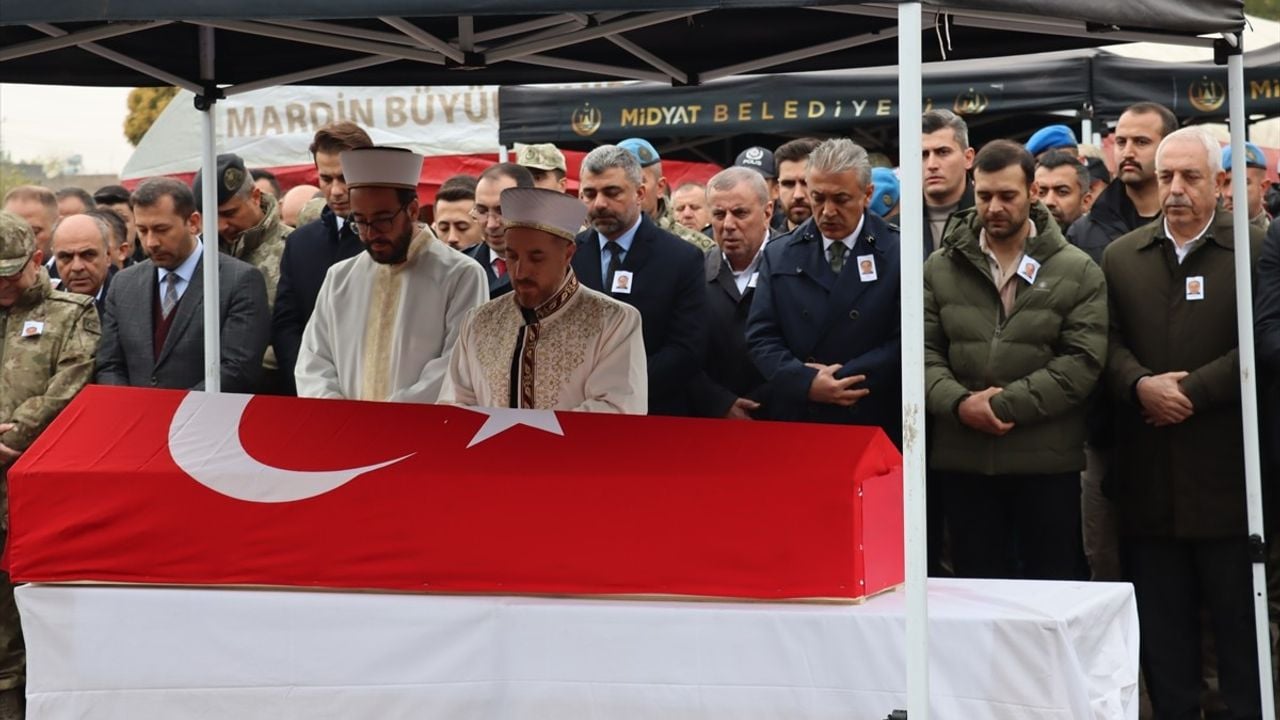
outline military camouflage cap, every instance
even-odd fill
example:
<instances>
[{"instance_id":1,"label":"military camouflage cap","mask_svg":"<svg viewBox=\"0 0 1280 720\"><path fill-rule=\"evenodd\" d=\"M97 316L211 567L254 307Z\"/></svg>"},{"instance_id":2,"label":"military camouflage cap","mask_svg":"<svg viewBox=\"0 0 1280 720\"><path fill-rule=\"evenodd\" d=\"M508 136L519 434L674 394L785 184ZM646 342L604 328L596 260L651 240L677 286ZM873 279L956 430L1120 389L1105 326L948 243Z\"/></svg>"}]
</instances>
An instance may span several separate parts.
<instances>
[{"instance_id":1,"label":"military camouflage cap","mask_svg":"<svg viewBox=\"0 0 1280 720\"><path fill-rule=\"evenodd\" d=\"M244 185L249 174L243 160L237 155L233 153L226 153L218 155L216 163L216 176L217 180L216 201L219 206L229 202ZM202 202L202 183L203 167L196 174L193 180L192 189L198 207Z\"/></svg>"},{"instance_id":2,"label":"military camouflage cap","mask_svg":"<svg viewBox=\"0 0 1280 720\"><path fill-rule=\"evenodd\" d=\"M549 143L520 145L516 148L516 156L515 163L524 167L540 170L559 170L567 173L567 165L564 155L555 145Z\"/></svg>"},{"instance_id":3,"label":"military camouflage cap","mask_svg":"<svg viewBox=\"0 0 1280 720\"><path fill-rule=\"evenodd\" d=\"M9 212L0 211L0 277L10 277L22 271L35 250L35 237L30 225L19 216Z\"/></svg>"}]
</instances>

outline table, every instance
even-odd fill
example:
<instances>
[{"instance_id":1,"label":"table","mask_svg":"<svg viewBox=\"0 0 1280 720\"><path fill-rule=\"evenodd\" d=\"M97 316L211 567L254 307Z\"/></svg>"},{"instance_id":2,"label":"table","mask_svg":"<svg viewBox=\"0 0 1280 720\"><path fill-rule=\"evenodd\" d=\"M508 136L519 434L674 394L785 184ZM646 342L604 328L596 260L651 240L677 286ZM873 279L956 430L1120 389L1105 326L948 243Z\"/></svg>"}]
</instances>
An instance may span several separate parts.
<instances>
[{"instance_id":1,"label":"table","mask_svg":"<svg viewBox=\"0 0 1280 720\"><path fill-rule=\"evenodd\" d=\"M893 591L858 605L603 600L493 596L454 596L272 590L33 584L16 590L28 647L28 717L33 720L233 718L237 720L372 718L675 720L702 718L883 720L892 709L906 707L904 593ZM933 718L963 720L1136 719L1138 711L1138 627L1132 587L1126 584L1013 581L934 580L929 583Z\"/></svg>"}]
</instances>

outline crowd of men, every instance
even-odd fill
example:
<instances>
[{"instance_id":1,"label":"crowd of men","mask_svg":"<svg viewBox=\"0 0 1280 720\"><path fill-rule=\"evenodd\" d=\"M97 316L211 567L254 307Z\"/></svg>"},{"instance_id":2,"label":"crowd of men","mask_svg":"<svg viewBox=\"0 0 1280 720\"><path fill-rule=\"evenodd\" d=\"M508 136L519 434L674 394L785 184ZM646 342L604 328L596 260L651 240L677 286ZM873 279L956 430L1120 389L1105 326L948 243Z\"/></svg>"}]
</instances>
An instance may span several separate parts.
<instances>
[{"instance_id":1,"label":"crowd of men","mask_svg":"<svg viewBox=\"0 0 1280 720\"><path fill-rule=\"evenodd\" d=\"M201 208L202 188L164 177L88 192L24 186L7 193L0 222L0 470L13 463L86 383L203 390L203 243L218 243L221 390L349 399L872 425L901 442L900 293L903 282L924 282L931 572L966 577L1127 580L1136 585L1146 682L1158 718L1260 716L1254 643L1235 303L1229 155L1202 127L1182 128L1168 108L1143 102L1127 109L1114 128L1114 178L1096 149L1080 145L1066 126L1044 128L1023 145L1002 139L972 148L964 119L941 109L923 115L923 234L924 278L901 278L897 174L849 139L794 139L774 149L752 147L707 182L668 186L658 148L641 137L598 147L582 160L577 196L567 194L565 156L551 144L522 146L513 160L442 183L427 214L419 203L422 156L400 148L375 147L366 131L348 121L320 128L309 148L319 183L283 193L271 173L251 170L233 153L217 157L215 207ZM1280 464L1280 223L1269 221L1265 155L1250 144L1245 159L1268 469ZM16 716L24 676L21 638L7 577L0 616L0 719ZM204 215L217 214L217 238L202 237Z\"/></svg>"}]
</instances>

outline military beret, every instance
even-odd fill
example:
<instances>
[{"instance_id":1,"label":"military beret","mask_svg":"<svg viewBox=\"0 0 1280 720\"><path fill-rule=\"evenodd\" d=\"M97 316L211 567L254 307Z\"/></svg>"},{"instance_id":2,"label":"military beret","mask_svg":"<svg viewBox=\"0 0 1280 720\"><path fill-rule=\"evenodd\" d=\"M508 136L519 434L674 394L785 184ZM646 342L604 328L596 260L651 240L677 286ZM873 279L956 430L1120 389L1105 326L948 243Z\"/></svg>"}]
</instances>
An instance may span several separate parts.
<instances>
[{"instance_id":1,"label":"military beret","mask_svg":"<svg viewBox=\"0 0 1280 720\"><path fill-rule=\"evenodd\" d=\"M1265 170L1267 169L1267 158L1258 146L1250 142L1245 142L1245 156L1247 168L1259 168ZM1230 144L1222 149L1222 165L1224 170L1230 170L1232 167L1231 151Z\"/></svg>"},{"instance_id":2,"label":"military beret","mask_svg":"<svg viewBox=\"0 0 1280 720\"><path fill-rule=\"evenodd\" d=\"M900 180L890 168L877 167L872 169L871 179L874 187L870 207L871 211L882 217L889 213L899 203L900 193Z\"/></svg>"},{"instance_id":3,"label":"military beret","mask_svg":"<svg viewBox=\"0 0 1280 720\"><path fill-rule=\"evenodd\" d=\"M637 159L641 167L647 167L657 163L661 160L659 153L653 145L647 140L640 138L629 138L619 142L618 146L631 152Z\"/></svg>"},{"instance_id":4,"label":"military beret","mask_svg":"<svg viewBox=\"0 0 1280 720\"><path fill-rule=\"evenodd\" d=\"M1070 148L1078 147L1078 142L1072 130L1065 125L1057 124L1044 127L1036 131L1026 143L1026 148L1033 156L1053 149Z\"/></svg>"},{"instance_id":5,"label":"military beret","mask_svg":"<svg viewBox=\"0 0 1280 720\"><path fill-rule=\"evenodd\" d=\"M249 174L242 159L234 153L225 153L218 155L216 163L217 195L216 203L220 206L230 201L245 184ZM192 189L197 205L202 203L202 189L203 167L196 174L192 184Z\"/></svg>"}]
</instances>

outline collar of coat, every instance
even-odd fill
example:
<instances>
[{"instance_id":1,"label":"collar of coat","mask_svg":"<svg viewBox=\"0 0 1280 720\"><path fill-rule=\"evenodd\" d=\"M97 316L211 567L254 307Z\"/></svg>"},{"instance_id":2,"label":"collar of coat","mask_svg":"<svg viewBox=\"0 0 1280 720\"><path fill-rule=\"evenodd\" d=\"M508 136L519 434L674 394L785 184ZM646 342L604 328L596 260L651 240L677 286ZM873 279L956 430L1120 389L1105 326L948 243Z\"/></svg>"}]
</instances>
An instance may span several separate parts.
<instances>
[{"instance_id":1,"label":"collar of coat","mask_svg":"<svg viewBox=\"0 0 1280 720\"><path fill-rule=\"evenodd\" d=\"M1037 233L1026 240L1023 253L1042 264L1068 245L1058 225L1044 204L1037 199L1030 208L1030 220L1034 223ZM982 228L977 208L972 208L957 215L950 233L944 238L942 246L944 252L961 254L973 261L978 268L985 268L989 265L980 246L979 235Z\"/></svg>"},{"instance_id":2,"label":"collar of coat","mask_svg":"<svg viewBox=\"0 0 1280 720\"><path fill-rule=\"evenodd\" d=\"M1211 241L1224 248L1230 250L1234 249L1234 238L1232 214L1226 211L1222 206L1218 204L1213 218L1203 236L1206 242ZM1166 240L1172 243L1172 239L1167 236L1164 230L1164 217L1161 212L1152 223L1155 229L1148 241L1141 246L1142 249L1162 244Z\"/></svg>"}]
</instances>

